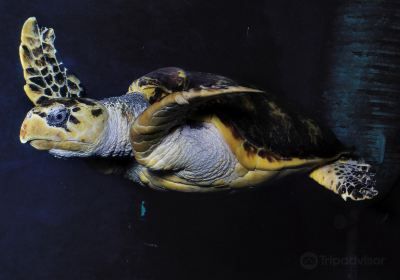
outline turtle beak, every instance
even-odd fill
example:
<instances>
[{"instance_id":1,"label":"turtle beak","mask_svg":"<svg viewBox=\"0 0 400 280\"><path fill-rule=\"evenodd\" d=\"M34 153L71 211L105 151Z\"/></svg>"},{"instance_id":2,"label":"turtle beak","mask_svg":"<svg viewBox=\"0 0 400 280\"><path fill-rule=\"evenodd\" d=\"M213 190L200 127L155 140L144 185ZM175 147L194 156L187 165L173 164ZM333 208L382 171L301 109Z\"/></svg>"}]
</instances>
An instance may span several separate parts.
<instances>
[{"instance_id":1,"label":"turtle beak","mask_svg":"<svg viewBox=\"0 0 400 280\"><path fill-rule=\"evenodd\" d=\"M31 128L32 126L30 121L29 121L33 113L29 112L23 122L20 131L20 142L24 144L31 140Z\"/></svg>"},{"instance_id":2,"label":"turtle beak","mask_svg":"<svg viewBox=\"0 0 400 280\"><path fill-rule=\"evenodd\" d=\"M22 144L29 143L35 147L34 142L40 142L36 140L53 140L54 136L48 128L44 120L40 117L34 114L30 111L28 113L21 126L20 133L20 140Z\"/></svg>"}]
</instances>

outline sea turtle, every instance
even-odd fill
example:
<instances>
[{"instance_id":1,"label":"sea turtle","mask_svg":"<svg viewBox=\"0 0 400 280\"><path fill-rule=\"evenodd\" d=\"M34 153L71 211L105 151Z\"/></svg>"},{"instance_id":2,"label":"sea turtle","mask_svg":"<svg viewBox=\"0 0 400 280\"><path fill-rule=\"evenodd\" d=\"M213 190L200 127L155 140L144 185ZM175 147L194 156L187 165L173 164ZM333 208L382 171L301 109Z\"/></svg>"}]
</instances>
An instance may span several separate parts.
<instances>
[{"instance_id":1,"label":"sea turtle","mask_svg":"<svg viewBox=\"0 0 400 280\"><path fill-rule=\"evenodd\" d=\"M82 88L78 79L70 74L56 58L54 43L55 36L52 28L39 28L35 18L28 18L22 29L20 55L26 84L23 90L36 107L29 111L21 127L20 136L21 143L30 143L35 149L46 150L58 157L132 157L132 165L127 172L128 177L141 184L157 189L187 192L204 192L236 189L258 185L275 180L292 173L305 172L318 183L346 199L360 200L373 198L378 193L374 188L374 175L370 165L353 159L331 132L322 128L313 120L285 110L272 94L254 88L242 86L228 78L208 73L189 72L175 67L162 68L135 80L123 96L107 98L99 101L81 97Z\"/></svg>"}]
</instances>

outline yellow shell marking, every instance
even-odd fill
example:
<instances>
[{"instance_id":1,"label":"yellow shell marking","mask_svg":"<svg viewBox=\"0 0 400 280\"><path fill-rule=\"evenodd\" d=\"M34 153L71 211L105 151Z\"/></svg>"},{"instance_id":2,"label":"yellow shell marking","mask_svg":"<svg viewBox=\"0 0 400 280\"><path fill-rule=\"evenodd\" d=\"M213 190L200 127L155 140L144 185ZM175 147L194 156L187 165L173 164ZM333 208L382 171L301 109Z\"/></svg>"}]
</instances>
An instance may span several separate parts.
<instances>
[{"instance_id":1,"label":"yellow shell marking","mask_svg":"<svg viewBox=\"0 0 400 280\"><path fill-rule=\"evenodd\" d=\"M245 149L245 139L239 138L234 136L232 129L224 124L216 115L205 117L204 121L212 123L216 126L225 139L232 151L235 155L237 159L246 169L251 170L263 170L268 171L279 170L287 168L297 168L305 166L310 166L322 163L333 159L314 158L304 159L295 157L286 159L281 159L274 157L273 159L269 160L258 155L258 151L261 149L258 149L253 152Z\"/></svg>"}]
</instances>

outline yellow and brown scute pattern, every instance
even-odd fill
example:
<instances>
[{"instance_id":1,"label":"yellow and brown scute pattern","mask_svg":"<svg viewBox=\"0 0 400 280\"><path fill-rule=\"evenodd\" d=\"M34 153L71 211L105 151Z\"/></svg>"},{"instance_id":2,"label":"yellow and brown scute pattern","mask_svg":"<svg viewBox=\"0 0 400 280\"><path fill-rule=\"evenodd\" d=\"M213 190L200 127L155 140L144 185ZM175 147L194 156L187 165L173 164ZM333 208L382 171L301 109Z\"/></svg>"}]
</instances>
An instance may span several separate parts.
<instances>
[{"instance_id":1,"label":"yellow and brown scute pattern","mask_svg":"<svg viewBox=\"0 0 400 280\"><path fill-rule=\"evenodd\" d=\"M150 104L152 104L159 101L167 95L173 92L181 91L185 89L187 85L187 73L183 69L175 67L165 67L149 73L140 78L136 80L129 86L128 93L138 93L143 95L147 99Z\"/></svg>"}]
</instances>

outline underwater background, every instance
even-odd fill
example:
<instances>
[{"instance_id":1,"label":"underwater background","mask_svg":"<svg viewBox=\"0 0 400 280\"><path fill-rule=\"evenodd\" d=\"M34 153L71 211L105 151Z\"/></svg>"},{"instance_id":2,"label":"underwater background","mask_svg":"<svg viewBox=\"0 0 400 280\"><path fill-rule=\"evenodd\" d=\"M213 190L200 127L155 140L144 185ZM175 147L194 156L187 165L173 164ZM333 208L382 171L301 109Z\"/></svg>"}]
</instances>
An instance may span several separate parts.
<instances>
[{"instance_id":1,"label":"underwater background","mask_svg":"<svg viewBox=\"0 0 400 280\"><path fill-rule=\"evenodd\" d=\"M320 1L316 0L214 1L187 0L111 1L78 0L64 1L0 1L0 66L1 139L0 144L0 280L29 279L343 279L399 279L400 220L399 161L400 92L400 2L385 0ZM352 147L378 169L378 189L382 194L372 202L346 202L301 174L286 178L272 185L231 194L195 195L158 192L142 188L121 177L105 175L92 168L85 160L60 160L19 142L19 130L26 113L32 106L23 91L24 82L18 55L21 25L29 16L36 16L40 26L54 27L57 38L55 44L62 62L83 82L88 97L97 99L124 94L132 80L160 67L177 66L187 70L216 73L272 91L292 106L332 128L340 140Z\"/></svg>"}]
</instances>

